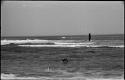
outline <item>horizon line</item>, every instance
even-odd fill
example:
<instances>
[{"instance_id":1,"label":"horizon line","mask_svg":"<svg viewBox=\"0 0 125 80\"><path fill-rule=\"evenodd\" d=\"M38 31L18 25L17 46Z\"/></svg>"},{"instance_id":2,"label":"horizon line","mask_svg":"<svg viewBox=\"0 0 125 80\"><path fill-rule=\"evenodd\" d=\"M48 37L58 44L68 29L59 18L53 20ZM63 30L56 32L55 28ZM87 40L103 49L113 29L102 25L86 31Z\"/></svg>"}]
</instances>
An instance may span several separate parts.
<instances>
[{"instance_id":1,"label":"horizon line","mask_svg":"<svg viewBox=\"0 0 125 80\"><path fill-rule=\"evenodd\" d=\"M82 34L75 34L77 35L73 34L70 34L66 35L25 35L13 36L2 36L1 34L1 37L23 37L27 36L28 37L35 37L36 36L37 37L42 36L40 37L44 36L42 37L47 36L82 36ZM112 34L90 34L93 35L124 35L124 33L114 33ZM83 36L85 35L89 35L87 34L83 34Z\"/></svg>"}]
</instances>

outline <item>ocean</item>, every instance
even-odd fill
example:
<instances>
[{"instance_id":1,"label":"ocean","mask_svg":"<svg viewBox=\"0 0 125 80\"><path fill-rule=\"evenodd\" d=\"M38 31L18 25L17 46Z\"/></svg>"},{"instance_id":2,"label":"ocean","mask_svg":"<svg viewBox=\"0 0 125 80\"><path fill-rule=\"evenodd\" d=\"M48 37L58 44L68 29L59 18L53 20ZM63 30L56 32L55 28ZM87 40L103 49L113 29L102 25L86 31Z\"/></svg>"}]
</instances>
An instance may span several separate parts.
<instances>
[{"instance_id":1,"label":"ocean","mask_svg":"<svg viewBox=\"0 0 125 80\"><path fill-rule=\"evenodd\" d=\"M124 80L124 35L122 34L118 34L114 35L92 35L92 40L88 42L88 37L87 35L83 35L57 36L35 36L5 37L1 37L1 79L10 80L30 80L81 80Z\"/></svg>"}]
</instances>

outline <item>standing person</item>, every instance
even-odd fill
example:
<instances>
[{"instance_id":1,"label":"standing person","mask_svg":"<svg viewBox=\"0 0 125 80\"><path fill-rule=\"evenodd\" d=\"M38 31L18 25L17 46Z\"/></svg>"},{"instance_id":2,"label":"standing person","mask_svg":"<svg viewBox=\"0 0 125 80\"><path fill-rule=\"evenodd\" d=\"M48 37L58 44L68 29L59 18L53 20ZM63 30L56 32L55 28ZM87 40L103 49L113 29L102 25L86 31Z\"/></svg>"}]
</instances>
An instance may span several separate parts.
<instances>
[{"instance_id":1,"label":"standing person","mask_svg":"<svg viewBox=\"0 0 125 80\"><path fill-rule=\"evenodd\" d=\"M91 33L89 33L89 42L91 39Z\"/></svg>"}]
</instances>

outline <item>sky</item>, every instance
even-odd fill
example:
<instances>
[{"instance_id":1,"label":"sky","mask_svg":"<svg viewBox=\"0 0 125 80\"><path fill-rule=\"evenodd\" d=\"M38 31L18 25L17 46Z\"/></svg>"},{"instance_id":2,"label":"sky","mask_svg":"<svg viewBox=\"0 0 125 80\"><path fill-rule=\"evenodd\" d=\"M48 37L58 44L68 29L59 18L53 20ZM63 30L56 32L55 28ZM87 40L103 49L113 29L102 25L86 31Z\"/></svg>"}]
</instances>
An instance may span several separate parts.
<instances>
[{"instance_id":1,"label":"sky","mask_svg":"<svg viewBox=\"0 0 125 80\"><path fill-rule=\"evenodd\" d=\"M123 2L117 1L71 1L3 1L1 7L1 36L42 36L61 35L85 35L89 33L96 34L123 34L124 32L124 6Z\"/></svg>"}]
</instances>

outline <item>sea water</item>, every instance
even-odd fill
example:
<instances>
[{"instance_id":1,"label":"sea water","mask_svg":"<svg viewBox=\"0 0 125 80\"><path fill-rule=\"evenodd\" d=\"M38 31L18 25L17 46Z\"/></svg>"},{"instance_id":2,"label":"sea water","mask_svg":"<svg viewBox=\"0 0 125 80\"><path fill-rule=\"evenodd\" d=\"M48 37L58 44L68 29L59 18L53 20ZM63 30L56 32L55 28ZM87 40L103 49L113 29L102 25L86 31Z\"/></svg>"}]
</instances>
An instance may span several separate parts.
<instances>
[{"instance_id":1,"label":"sea water","mask_svg":"<svg viewBox=\"0 0 125 80\"><path fill-rule=\"evenodd\" d=\"M22 80L23 79L29 79L50 80L123 80L124 78L124 35L93 35L91 41L88 41L88 37L86 36L78 35L76 36L42 36L44 37L39 36L25 37L2 37L1 40L1 79L18 79ZM68 60L67 64L63 63L62 59L66 59Z\"/></svg>"}]
</instances>

